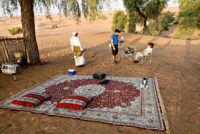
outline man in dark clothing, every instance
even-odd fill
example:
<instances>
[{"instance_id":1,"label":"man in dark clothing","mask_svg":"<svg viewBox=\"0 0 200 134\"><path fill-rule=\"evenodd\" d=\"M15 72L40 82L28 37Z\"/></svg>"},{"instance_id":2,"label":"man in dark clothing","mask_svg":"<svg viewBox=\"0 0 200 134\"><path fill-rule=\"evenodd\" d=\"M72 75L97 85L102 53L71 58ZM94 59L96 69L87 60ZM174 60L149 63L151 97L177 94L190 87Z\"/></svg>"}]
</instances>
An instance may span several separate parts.
<instances>
[{"instance_id":1,"label":"man in dark clothing","mask_svg":"<svg viewBox=\"0 0 200 134\"><path fill-rule=\"evenodd\" d=\"M111 42L112 48L111 46L112 50L111 48L112 52L112 59L114 63L114 64L118 64L118 62L116 60L116 56L118 53L118 47L119 37L118 36L120 32L117 28L115 31L115 32L111 37Z\"/></svg>"}]
</instances>

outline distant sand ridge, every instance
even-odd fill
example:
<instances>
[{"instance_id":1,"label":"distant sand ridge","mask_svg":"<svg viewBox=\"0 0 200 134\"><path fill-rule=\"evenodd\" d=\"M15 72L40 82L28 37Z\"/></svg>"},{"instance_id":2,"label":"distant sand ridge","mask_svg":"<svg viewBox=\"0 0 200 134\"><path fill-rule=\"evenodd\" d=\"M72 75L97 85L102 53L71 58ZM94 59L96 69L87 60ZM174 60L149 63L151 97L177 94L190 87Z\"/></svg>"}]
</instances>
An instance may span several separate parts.
<instances>
[{"instance_id":1,"label":"distant sand ridge","mask_svg":"<svg viewBox=\"0 0 200 134\"><path fill-rule=\"evenodd\" d=\"M38 36L58 35L62 35L70 33L74 31L83 32L110 32L111 30L112 23L112 19L114 12L115 11L107 11L101 13L101 19L98 19L92 22L88 20L83 18L83 16L80 20L82 21L78 24L76 24L74 17L70 16L67 17L67 18L62 15L52 15L53 21L51 22L49 19L48 19L43 15L39 15L35 16L36 34ZM10 36L8 29L17 26L21 26L21 22L20 17L15 17L12 19L11 19L8 17L3 17L1 18L0 19L0 26L1 24L0 31L0 35L3 36ZM177 16L179 9L176 7L170 7L165 9L165 11L168 11L175 12ZM54 29L51 28L51 27L52 22L57 24L58 28ZM142 27L138 25L136 30L139 32L142 30ZM21 35L11 36L13 37L22 36L22 33Z\"/></svg>"}]
</instances>

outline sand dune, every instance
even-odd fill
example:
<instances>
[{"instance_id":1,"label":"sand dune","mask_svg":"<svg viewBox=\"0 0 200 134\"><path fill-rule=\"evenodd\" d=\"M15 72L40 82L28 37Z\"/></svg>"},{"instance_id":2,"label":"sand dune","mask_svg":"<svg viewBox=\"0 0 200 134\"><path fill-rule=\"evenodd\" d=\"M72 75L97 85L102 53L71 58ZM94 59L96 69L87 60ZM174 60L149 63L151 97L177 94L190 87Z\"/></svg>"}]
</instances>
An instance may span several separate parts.
<instances>
[{"instance_id":1,"label":"sand dune","mask_svg":"<svg viewBox=\"0 0 200 134\"><path fill-rule=\"evenodd\" d=\"M63 35L71 33L74 31L77 31L81 33L96 32L110 32L111 30L112 22L112 18L115 11L108 11L104 12L99 13L101 14L101 18L91 22L87 19L85 19L82 14L82 16L79 23L75 20L74 16L70 16L70 15L66 17L63 15L54 15L56 14L51 15L52 19L52 20L47 19L44 15L39 15L35 16L35 18L36 36L48 36L53 35L51 36L58 35ZM11 19L8 17L1 17L0 20L0 26L1 24L0 31L0 36L6 36L10 37L11 36L8 31L8 29L13 27L20 26L21 26L20 17L15 17ZM169 31L165 31L160 35L166 37L170 37L170 38L175 36L177 32L178 24L177 25L173 25L169 27ZM179 7L167 7L163 12L169 11L175 13L176 18L177 16L179 11ZM142 33L142 26L137 24L136 29L137 33ZM199 37L199 31L196 31L194 35L192 36L196 37L194 38ZM54 29L52 29L52 24L55 24L53 23L57 24L58 28ZM22 33L18 35L12 36L13 37L22 37Z\"/></svg>"},{"instance_id":2,"label":"sand dune","mask_svg":"<svg viewBox=\"0 0 200 134\"><path fill-rule=\"evenodd\" d=\"M86 19L82 18L80 18L80 22L78 25L77 22L72 15L67 17L67 18L63 15L52 15L52 22L43 15L41 15L35 16L36 35L39 36L58 35L62 35L72 33L73 31L84 32L107 32L111 31L112 14L115 12L111 11L109 12L102 13L102 15L101 19L98 19L92 22ZM16 17L12 19L9 19L9 17L2 17L4 18L0 18L0 26L1 24L0 31L0 35L3 36L10 36L8 29L17 26L21 26L21 22L19 17ZM51 24L53 23L57 24L58 28L54 29L52 29ZM22 34L18 35L12 37L15 37L22 36Z\"/></svg>"}]
</instances>

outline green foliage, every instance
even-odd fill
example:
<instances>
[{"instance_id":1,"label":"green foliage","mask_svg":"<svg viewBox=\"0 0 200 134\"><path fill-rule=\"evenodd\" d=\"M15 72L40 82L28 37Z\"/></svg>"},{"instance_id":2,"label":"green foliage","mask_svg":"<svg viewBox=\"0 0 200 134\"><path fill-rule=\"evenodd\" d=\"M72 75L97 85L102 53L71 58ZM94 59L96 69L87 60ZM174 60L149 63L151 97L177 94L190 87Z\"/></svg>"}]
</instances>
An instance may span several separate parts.
<instances>
[{"instance_id":1,"label":"green foliage","mask_svg":"<svg viewBox=\"0 0 200 134\"><path fill-rule=\"evenodd\" d=\"M148 26L148 30L147 32L148 34L156 36L161 34L160 33L164 31L168 31L169 29L170 24L171 24L175 21L174 14L174 13L168 11L164 13L159 17L160 22L159 20L157 24L155 22L151 22Z\"/></svg>"},{"instance_id":2,"label":"green foliage","mask_svg":"<svg viewBox=\"0 0 200 134\"><path fill-rule=\"evenodd\" d=\"M175 19L174 16L175 14L171 12L168 11L164 13L163 14L161 18L161 22L160 20L159 25L160 27L159 28L161 32L164 31L168 31L169 29L170 23L173 23Z\"/></svg>"},{"instance_id":3,"label":"green foliage","mask_svg":"<svg viewBox=\"0 0 200 134\"><path fill-rule=\"evenodd\" d=\"M17 10L19 8L18 1L19 0L1 0L0 4L2 9L3 9L4 14L8 15L13 16L13 12Z\"/></svg>"},{"instance_id":4,"label":"green foliage","mask_svg":"<svg viewBox=\"0 0 200 134\"><path fill-rule=\"evenodd\" d=\"M112 19L112 28L111 26L112 31L115 31L115 29L119 29L121 31L125 31L125 27L128 19L127 18L127 17L124 13L123 11L118 11L114 13L114 15Z\"/></svg>"},{"instance_id":5,"label":"green foliage","mask_svg":"<svg viewBox=\"0 0 200 134\"><path fill-rule=\"evenodd\" d=\"M178 18L179 20L179 32L185 35L192 35L197 27L198 28L200 29L200 0L179 0L180 6L180 10Z\"/></svg>"},{"instance_id":6,"label":"green foliage","mask_svg":"<svg viewBox=\"0 0 200 134\"><path fill-rule=\"evenodd\" d=\"M130 33L134 33L136 29L136 20L135 16L133 12L131 12L130 14L129 12L128 26L127 31Z\"/></svg>"},{"instance_id":7,"label":"green foliage","mask_svg":"<svg viewBox=\"0 0 200 134\"><path fill-rule=\"evenodd\" d=\"M196 4L200 2L200 0L178 0L178 1L180 5L179 4L180 11L189 10L194 10L196 6Z\"/></svg>"},{"instance_id":8,"label":"green foliage","mask_svg":"<svg viewBox=\"0 0 200 134\"><path fill-rule=\"evenodd\" d=\"M51 25L52 29L58 28L57 24L56 23L52 23Z\"/></svg>"},{"instance_id":9,"label":"green foliage","mask_svg":"<svg viewBox=\"0 0 200 134\"><path fill-rule=\"evenodd\" d=\"M98 11L102 10L103 4L107 4L111 1L109 0L69 0L34 0L34 9L38 11L42 11L45 7L46 14L49 15L50 15L50 9L57 7L58 8L60 13L65 15L66 16L69 14L73 14L75 17L78 22L81 16L81 13L83 13L85 18L89 17L89 20L94 20L98 18ZM4 14L9 14L7 15L13 16L13 13L17 10L18 10L20 6L19 5L18 0L1 0L0 6L1 6L4 12Z\"/></svg>"},{"instance_id":10,"label":"green foliage","mask_svg":"<svg viewBox=\"0 0 200 134\"><path fill-rule=\"evenodd\" d=\"M156 29L156 24L154 22L150 22L152 23L149 23L148 27L148 31L146 33L147 35L151 35L156 36L160 34L160 30Z\"/></svg>"},{"instance_id":11,"label":"green foliage","mask_svg":"<svg viewBox=\"0 0 200 134\"><path fill-rule=\"evenodd\" d=\"M21 34L23 32L21 27L14 27L9 29L8 30L11 35Z\"/></svg>"},{"instance_id":12,"label":"green foliage","mask_svg":"<svg viewBox=\"0 0 200 134\"><path fill-rule=\"evenodd\" d=\"M148 20L152 20L157 21L162 11L165 7L167 3L168 0L124 0L124 4L126 8L129 12L133 12L134 13L136 17L137 23L142 24L143 24L143 33L144 33L148 32L147 23Z\"/></svg>"}]
</instances>

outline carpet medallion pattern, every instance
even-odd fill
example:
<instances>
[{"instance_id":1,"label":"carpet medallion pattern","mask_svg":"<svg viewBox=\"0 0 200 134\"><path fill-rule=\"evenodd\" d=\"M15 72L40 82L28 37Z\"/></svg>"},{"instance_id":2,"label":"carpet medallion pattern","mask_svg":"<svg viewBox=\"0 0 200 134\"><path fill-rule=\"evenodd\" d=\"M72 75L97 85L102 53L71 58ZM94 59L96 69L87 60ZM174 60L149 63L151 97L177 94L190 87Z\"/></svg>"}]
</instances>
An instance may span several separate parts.
<instances>
[{"instance_id":1,"label":"carpet medallion pattern","mask_svg":"<svg viewBox=\"0 0 200 134\"><path fill-rule=\"evenodd\" d=\"M92 76L76 75L72 76L64 75L60 75L44 83L30 89L26 90L11 98L6 101L0 103L0 108L28 111L35 113L41 113L45 114L79 119L83 120L94 121L112 124L119 125L133 126L142 128L165 131L165 124L162 118L162 111L157 94L157 90L154 78L149 78L149 87L145 89L141 89L139 85L141 84L143 78L121 77L112 77L108 76L106 79L111 80L106 84L99 84L99 80L93 79L92 80ZM51 97L48 101L46 101L39 105L33 108L24 107L11 104L10 102L30 92L34 92L45 93ZM71 96L73 95L83 95L91 97L92 101L88 104L86 108L82 110L73 110L69 109L57 108L55 105L67 96Z\"/></svg>"}]
</instances>

